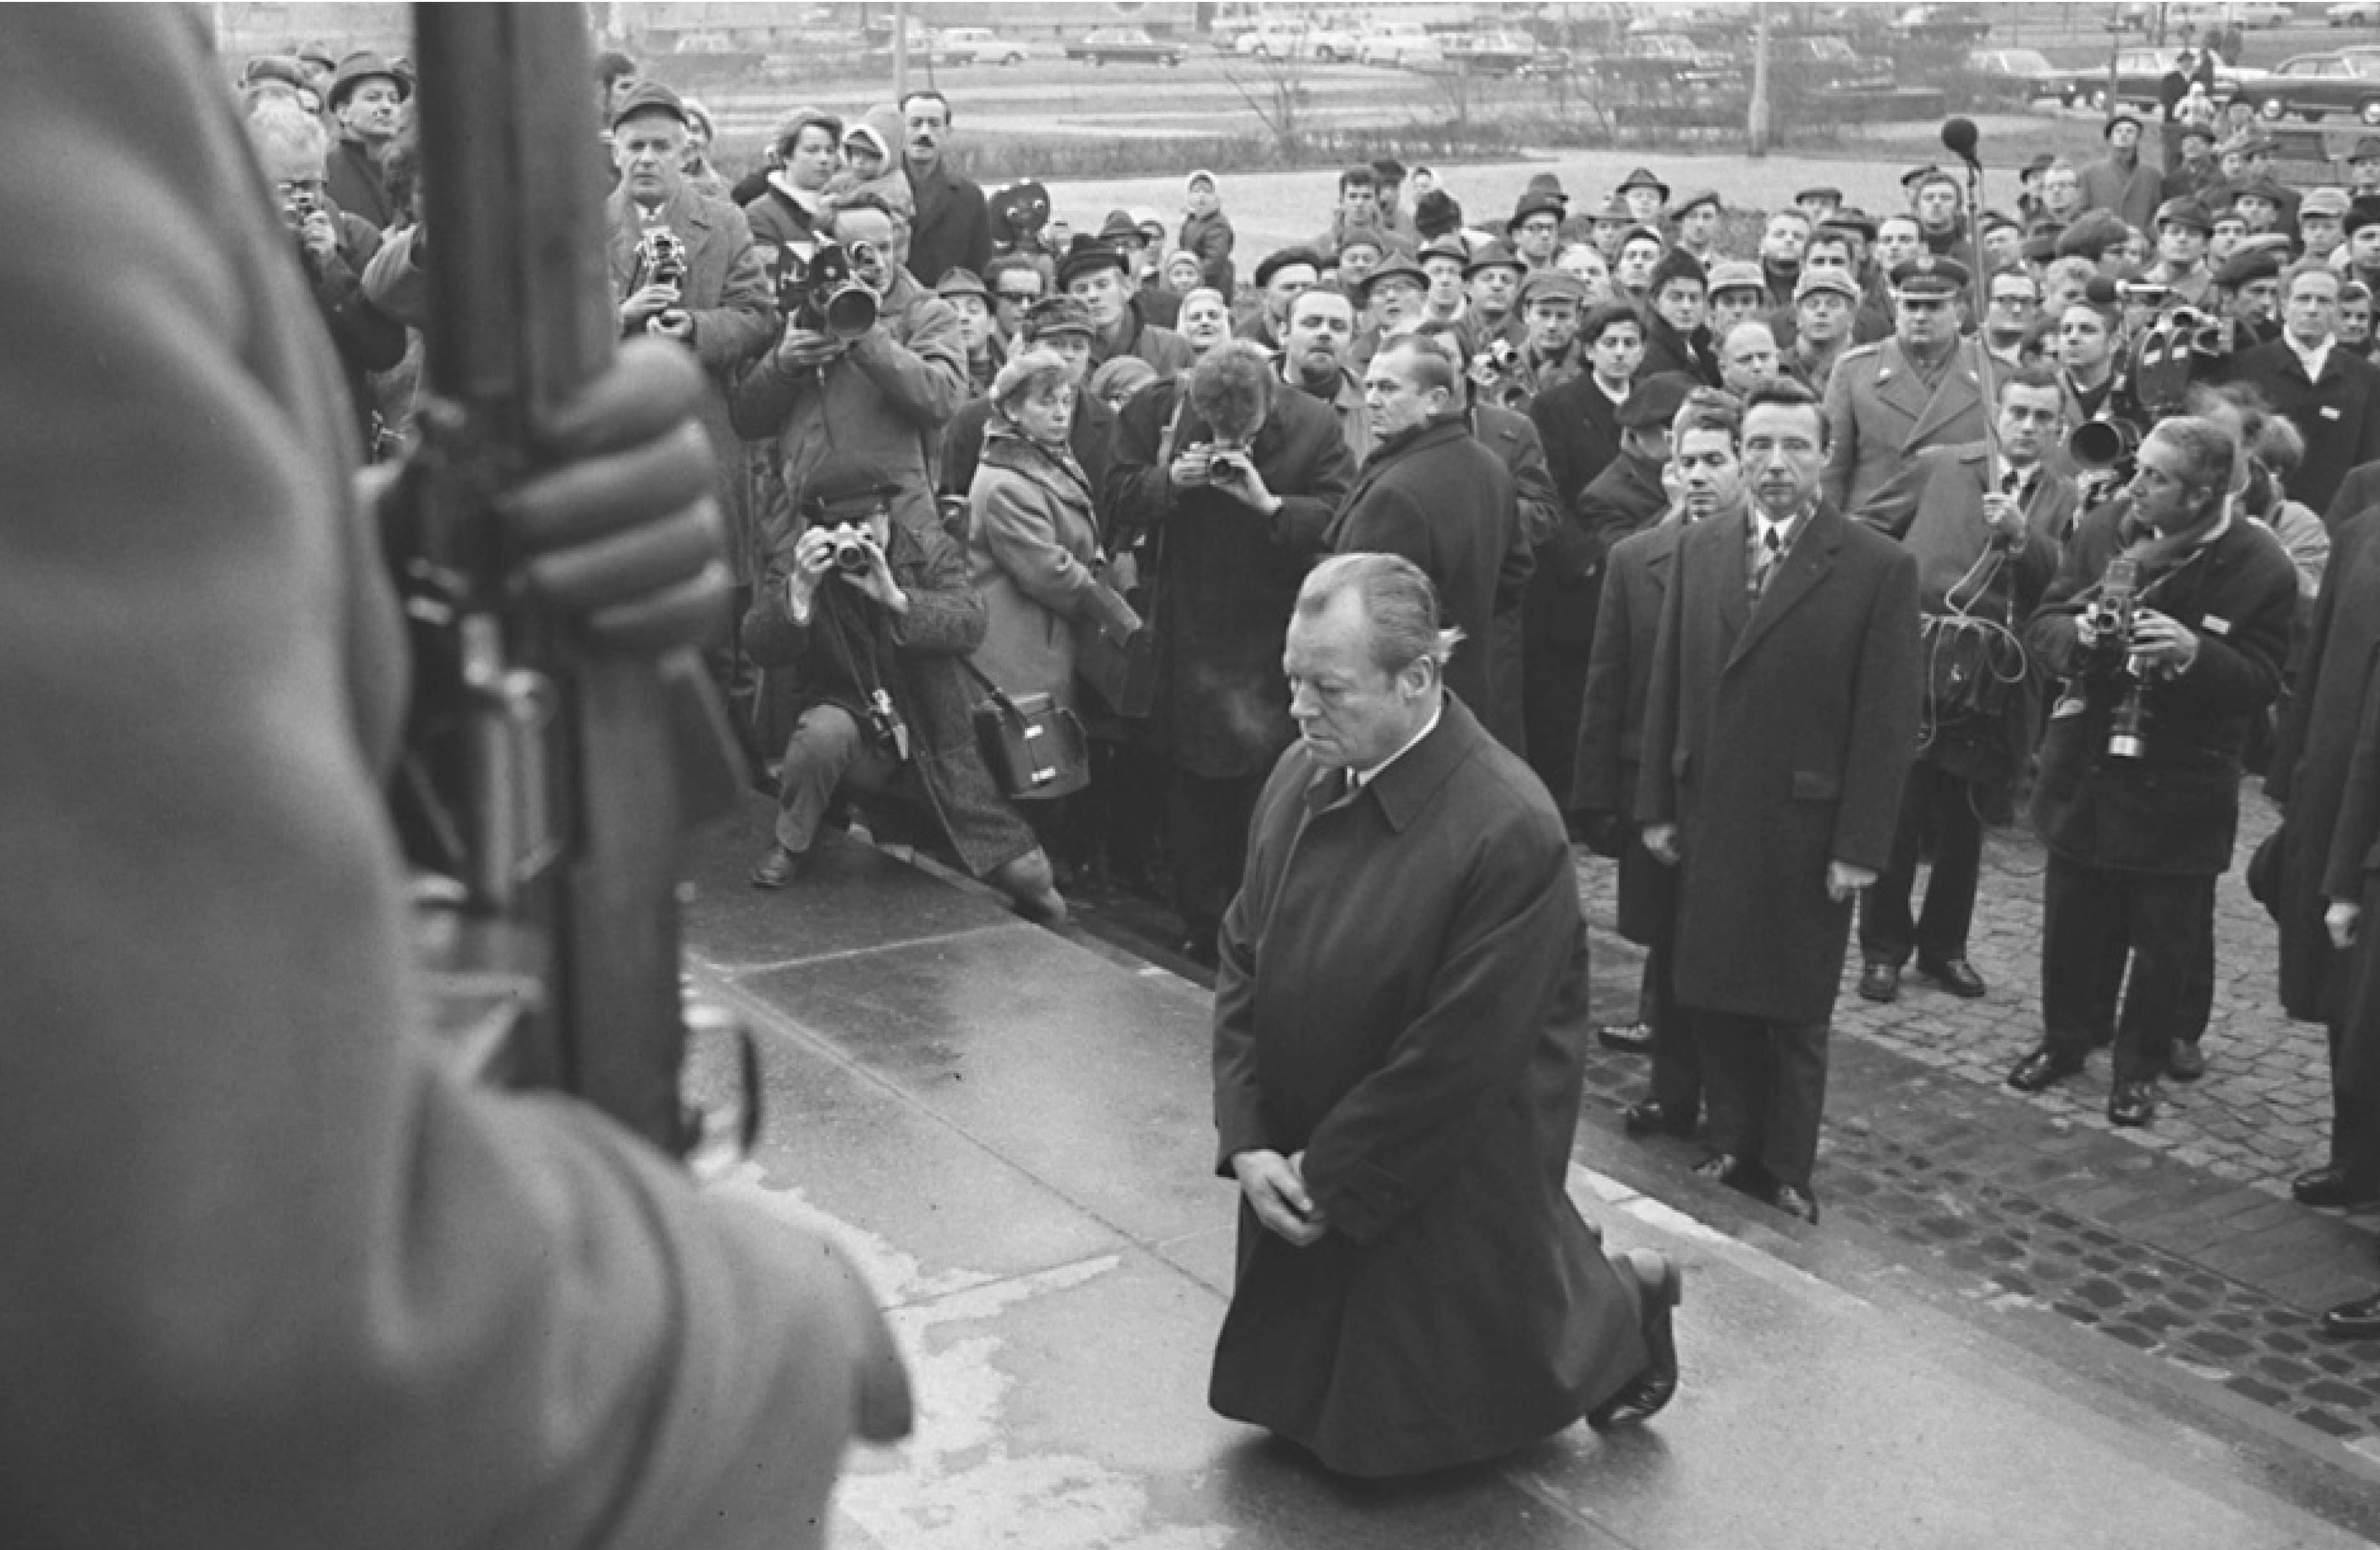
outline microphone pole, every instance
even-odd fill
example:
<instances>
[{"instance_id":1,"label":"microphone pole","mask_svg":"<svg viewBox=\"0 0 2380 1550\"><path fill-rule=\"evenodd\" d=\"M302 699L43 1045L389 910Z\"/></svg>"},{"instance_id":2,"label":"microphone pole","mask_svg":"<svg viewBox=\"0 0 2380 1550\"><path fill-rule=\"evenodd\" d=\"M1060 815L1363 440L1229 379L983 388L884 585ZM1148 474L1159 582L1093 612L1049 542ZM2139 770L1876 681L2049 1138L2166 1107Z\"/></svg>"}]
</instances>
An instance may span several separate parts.
<instances>
[{"instance_id":1,"label":"microphone pole","mask_svg":"<svg viewBox=\"0 0 2380 1550\"><path fill-rule=\"evenodd\" d=\"M1997 430L1997 397L1992 357L1988 345L1989 285L1981 230L1983 169L1977 156L1978 132L1974 122L1961 116L1946 120L1939 134L1945 148L1961 157L1966 167L1965 204L1966 224L1973 262L1969 281L1974 321L1974 348L1989 483L1994 491L1999 488L2004 469Z\"/></svg>"}]
</instances>

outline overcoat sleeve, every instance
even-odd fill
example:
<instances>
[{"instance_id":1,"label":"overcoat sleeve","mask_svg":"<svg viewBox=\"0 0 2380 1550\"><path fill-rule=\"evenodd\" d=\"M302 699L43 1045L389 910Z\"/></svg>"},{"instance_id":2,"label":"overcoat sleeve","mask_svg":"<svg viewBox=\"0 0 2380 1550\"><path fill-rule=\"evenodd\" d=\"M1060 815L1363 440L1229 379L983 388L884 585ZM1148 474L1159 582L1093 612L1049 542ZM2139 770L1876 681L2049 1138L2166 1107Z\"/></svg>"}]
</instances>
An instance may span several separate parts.
<instances>
[{"instance_id":1,"label":"overcoat sleeve","mask_svg":"<svg viewBox=\"0 0 2380 1550\"><path fill-rule=\"evenodd\" d=\"M13 1462L2 1537L16 1544L157 1543L192 1550L345 1544L816 1546L852 1408L857 1282L827 1241L693 1189L676 1169L575 1102L504 1095L455 1079L431 1032L358 664L395 615L370 542L349 509L336 376L197 24L163 7L18 7L0 45L0 212L25 240L0 269L0 421L11 491L0 539L0 861L24 906L0 910L1 1217L0 1453ZM125 209L146 212L172 241L121 240Z\"/></svg>"},{"instance_id":2,"label":"overcoat sleeve","mask_svg":"<svg viewBox=\"0 0 2380 1550\"><path fill-rule=\"evenodd\" d=\"M1823 498L1839 511L1850 512L1849 491L1856 471L1860 453L1856 414L1852 394L1854 380L1864 375L1864 368L1855 362L1839 358L1829 377L1823 401L1824 415L1831 435L1821 481Z\"/></svg>"},{"instance_id":3,"label":"overcoat sleeve","mask_svg":"<svg viewBox=\"0 0 2380 1550\"><path fill-rule=\"evenodd\" d=\"M1244 1151L1278 1148L1262 1098L1256 1047L1255 993L1263 909L1257 901L1270 885L1281 860L1267 831L1296 821L1291 805L1302 800L1293 789L1308 767L1302 761L1285 755L1275 766L1252 816L1243 883L1227 909L1219 932L1219 963L1215 985L1212 1065L1219 1176L1232 1177L1231 1159Z\"/></svg>"},{"instance_id":4,"label":"overcoat sleeve","mask_svg":"<svg viewBox=\"0 0 2380 1550\"><path fill-rule=\"evenodd\" d=\"M1454 1173L1499 1108L1516 1091L1574 963L1580 926L1570 852L1515 811L1491 816L1484 830L1463 842L1452 928L1440 945L1424 1006L1393 1040L1381 1065L1347 1092L1314 1129L1304 1150L1303 1177L1332 1229L1362 1244L1382 1236Z\"/></svg>"},{"instance_id":5,"label":"overcoat sleeve","mask_svg":"<svg viewBox=\"0 0 2380 1550\"><path fill-rule=\"evenodd\" d=\"M723 378L771 344L778 328L778 310L745 212L723 203L714 213L720 221L718 240L725 251L724 271L717 302L712 307L689 310L693 325L692 346L702 366Z\"/></svg>"},{"instance_id":6,"label":"overcoat sleeve","mask_svg":"<svg viewBox=\"0 0 2380 1550\"><path fill-rule=\"evenodd\" d=\"M1641 743L1638 785L1634 797L1634 817L1642 826L1674 824L1679 817L1677 756L1683 731L1681 723L1684 632L1689 627L1682 606L1689 585L1689 554L1696 528L1690 528L1681 538L1674 559L1671 580L1664 598L1657 636Z\"/></svg>"},{"instance_id":7,"label":"overcoat sleeve","mask_svg":"<svg viewBox=\"0 0 2380 1550\"><path fill-rule=\"evenodd\" d=\"M957 314L949 303L929 295L915 297L906 317L905 337L896 338L889 321L855 342L846 357L853 367L865 373L894 406L922 430L932 431L947 422L968 395L966 358Z\"/></svg>"},{"instance_id":8,"label":"overcoat sleeve","mask_svg":"<svg viewBox=\"0 0 2380 1550\"><path fill-rule=\"evenodd\" d=\"M2380 846L2380 672L2367 673L2368 689L2361 713L2339 812L2334 826L2323 886L2325 898L2362 904L2375 864L2375 846ZM2366 934L2380 928L2380 922L2364 922L2360 929Z\"/></svg>"}]
</instances>

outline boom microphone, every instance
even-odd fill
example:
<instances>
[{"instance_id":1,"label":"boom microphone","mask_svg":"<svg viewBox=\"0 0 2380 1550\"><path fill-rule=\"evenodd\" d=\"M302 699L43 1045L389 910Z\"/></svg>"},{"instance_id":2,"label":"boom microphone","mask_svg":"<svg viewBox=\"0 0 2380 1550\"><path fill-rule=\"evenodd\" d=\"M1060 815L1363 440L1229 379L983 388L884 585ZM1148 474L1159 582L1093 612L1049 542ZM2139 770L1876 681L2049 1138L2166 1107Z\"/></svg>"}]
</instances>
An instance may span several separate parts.
<instances>
[{"instance_id":1,"label":"boom microphone","mask_svg":"<svg viewBox=\"0 0 2380 1550\"><path fill-rule=\"evenodd\" d=\"M1940 131L1940 138L1944 146L1972 167L1978 164L1976 151L1978 141L1978 130L1973 121L1964 117L1953 117L1945 121Z\"/></svg>"}]
</instances>

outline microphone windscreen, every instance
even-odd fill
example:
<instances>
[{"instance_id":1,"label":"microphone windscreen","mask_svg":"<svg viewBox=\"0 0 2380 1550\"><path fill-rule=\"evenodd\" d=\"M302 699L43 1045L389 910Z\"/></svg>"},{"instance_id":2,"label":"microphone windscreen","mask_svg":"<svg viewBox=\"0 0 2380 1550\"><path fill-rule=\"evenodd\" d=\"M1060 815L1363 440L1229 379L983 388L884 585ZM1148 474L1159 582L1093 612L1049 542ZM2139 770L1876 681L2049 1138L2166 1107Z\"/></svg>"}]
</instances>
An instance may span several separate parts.
<instances>
[{"instance_id":1,"label":"microphone windscreen","mask_svg":"<svg viewBox=\"0 0 2380 1550\"><path fill-rule=\"evenodd\" d=\"M1978 142L1978 130L1973 121L1964 117L1953 117L1944 122L1940 133L1940 139L1946 149L1970 162L1973 161Z\"/></svg>"}]
</instances>

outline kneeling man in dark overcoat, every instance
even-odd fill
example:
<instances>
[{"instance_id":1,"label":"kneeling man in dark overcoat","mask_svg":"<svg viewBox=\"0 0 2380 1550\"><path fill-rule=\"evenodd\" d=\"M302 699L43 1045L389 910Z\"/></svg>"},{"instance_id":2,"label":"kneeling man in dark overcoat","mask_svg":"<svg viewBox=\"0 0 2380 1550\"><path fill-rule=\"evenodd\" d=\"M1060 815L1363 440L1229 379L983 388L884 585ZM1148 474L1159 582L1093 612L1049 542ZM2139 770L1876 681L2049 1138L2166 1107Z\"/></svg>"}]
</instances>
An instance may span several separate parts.
<instances>
[{"instance_id":1,"label":"kneeling man in dark overcoat","mask_svg":"<svg viewBox=\"0 0 2380 1550\"><path fill-rule=\"evenodd\" d=\"M1258 802L1245 881L1222 925L1214 1027L1219 1171L1241 1186L1237 1280L1216 1354L1209 1401L1221 1414L1269 1428L1343 1474L1407 1475L1496 1458L1586 1418L1598 1426L1644 1420L1669 1400L1677 1381L1670 1317L1680 1290L1676 1267L1645 1250L1609 1259L1564 1192L1587 1035L1586 950L1564 824L1545 787L1443 687L1443 667L1460 632L1440 627L1435 591L1420 567L1396 555L1351 552L1324 561L1305 581L1289 627L1284 661L1299 737L1278 762Z\"/></svg>"}]
</instances>

